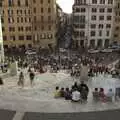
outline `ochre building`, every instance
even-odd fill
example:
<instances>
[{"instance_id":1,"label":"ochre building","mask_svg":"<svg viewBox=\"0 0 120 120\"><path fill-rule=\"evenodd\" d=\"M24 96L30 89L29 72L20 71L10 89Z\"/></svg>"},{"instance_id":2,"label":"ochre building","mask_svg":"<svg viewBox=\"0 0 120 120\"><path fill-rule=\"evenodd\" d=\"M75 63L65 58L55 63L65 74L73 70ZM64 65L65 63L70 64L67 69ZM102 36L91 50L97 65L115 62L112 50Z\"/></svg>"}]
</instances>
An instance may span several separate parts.
<instances>
[{"instance_id":1,"label":"ochre building","mask_svg":"<svg viewBox=\"0 0 120 120\"><path fill-rule=\"evenodd\" d=\"M56 4L56 0L3 0L2 9L2 28L3 34L4 46L5 48L12 47L23 47L27 48L34 47L46 47L50 46L54 47L56 44Z\"/></svg>"}]
</instances>

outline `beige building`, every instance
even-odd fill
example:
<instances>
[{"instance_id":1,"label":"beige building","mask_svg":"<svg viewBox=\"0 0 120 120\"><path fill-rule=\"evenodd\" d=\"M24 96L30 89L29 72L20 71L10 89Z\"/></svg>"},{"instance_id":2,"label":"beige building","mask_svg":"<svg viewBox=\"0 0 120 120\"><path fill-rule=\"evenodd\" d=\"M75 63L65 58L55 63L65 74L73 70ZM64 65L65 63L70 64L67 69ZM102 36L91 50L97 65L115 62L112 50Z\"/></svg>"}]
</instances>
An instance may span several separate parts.
<instances>
[{"instance_id":1,"label":"beige building","mask_svg":"<svg viewBox=\"0 0 120 120\"><path fill-rule=\"evenodd\" d=\"M120 44L120 0L115 0L115 5L114 14L115 12L114 16L114 20L113 33L113 42L118 43Z\"/></svg>"},{"instance_id":2,"label":"beige building","mask_svg":"<svg viewBox=\"0 0 120 120\"><path fill-rule=\"evenodd\" d=\"M2 11L2 28L3 34L4 46L5 48L10 47L30 47L34 46L41 47L48 47L49 45L54 47L56 44L56 0L3 0Z\"/></svg>"}]
</instances>

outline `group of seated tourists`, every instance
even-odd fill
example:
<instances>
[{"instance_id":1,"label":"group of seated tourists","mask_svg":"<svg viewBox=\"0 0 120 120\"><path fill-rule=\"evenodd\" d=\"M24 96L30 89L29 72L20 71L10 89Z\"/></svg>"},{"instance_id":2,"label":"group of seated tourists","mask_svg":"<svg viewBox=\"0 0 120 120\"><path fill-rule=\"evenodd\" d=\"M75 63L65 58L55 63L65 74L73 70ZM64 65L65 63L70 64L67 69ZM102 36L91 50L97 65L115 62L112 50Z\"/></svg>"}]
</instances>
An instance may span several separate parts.
<instances>
[{"instance_id":1,"label":"group of seated tourists","mask_svg":"<svg viewBox=\"0 0 120 120\"><path fill-rule=\"evenodd\" d=\"M74 84L71 88L72 89L67 88L63 88L59 89L59 88L57 85L54 96L56 98L65 98L65 100L70 100L74 102L78 102L81 101L79 102L87 101L89 90L88 86L82 81L81 84L78 85L76 81Z\"/></svg>"},{"instance_id":2,"label":"group of seated tourists","mask_svg":"<svg viewBox=\"0 0 120 120\"><path fill-rule=\"evenodd\" d=\"M112 102L114 98L114 93L112 89L109 89L107 93L105 95L104 89L103 88L97 89L99 88L95 88L93 92L93 99L94 101L98 101L107 102L107 101Z\"/></svg>"},{"instance_id":3,"label":"group of seated tourists","mask_svg":"<svg viewBox=\"0 0 120 120\"><path fill-rule=\"evenodd\" d=\"M66 100L71 100L73 102L86 102L88 98L89 89L87 85L82 81L81 84L78 85L76 81L73 86L72 85L71 89L67 88L59 88L57 85L54 96L56 98L64 98ZM93 100L97 102L98 101L105 102L110 101L108 102L112 102L114 98L114 93L112 89L109 89L107 93L104 92L104 88L95 88L93 92L92 91L93 96Z\"/></svg>"}]
</instances>

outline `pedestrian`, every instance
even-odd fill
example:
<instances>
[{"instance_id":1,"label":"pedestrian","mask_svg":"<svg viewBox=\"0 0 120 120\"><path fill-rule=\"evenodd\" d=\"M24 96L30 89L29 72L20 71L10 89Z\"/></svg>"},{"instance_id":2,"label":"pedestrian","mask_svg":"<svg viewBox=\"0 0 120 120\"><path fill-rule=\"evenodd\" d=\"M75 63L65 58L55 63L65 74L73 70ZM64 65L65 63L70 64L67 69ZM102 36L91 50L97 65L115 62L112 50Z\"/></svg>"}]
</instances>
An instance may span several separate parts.
<instances>
[{"instance_id":1,"label":"pedestrian","mask_svg":"<svg viewBox=\"0 0 120 120\"><path fill-rule=\"evenodd\" d=\"M5 84L3 82L3 80L0 76L0 85L1 85Z\"/></svg>"},{"instance_id":2,"label":"pedestrian","mask_svg":"<svg viewBox=\"0 0 120 120\"><path fill-rule=\"evenodd\" d=\"M29 75L30 79L31 87L33 85L33 81L35 76L34 72L31 71Z\"/></svg>"},{"instance_id":3,"label":"pedestrian","mask_svg":"<svg viewBox=\"0 0 120 120\"><path fill-rule=\"evenodd\" d=\"M23 72L20 72L19 78L18 85L24 87L24 77Z\"/></svg>"}]
</instances>

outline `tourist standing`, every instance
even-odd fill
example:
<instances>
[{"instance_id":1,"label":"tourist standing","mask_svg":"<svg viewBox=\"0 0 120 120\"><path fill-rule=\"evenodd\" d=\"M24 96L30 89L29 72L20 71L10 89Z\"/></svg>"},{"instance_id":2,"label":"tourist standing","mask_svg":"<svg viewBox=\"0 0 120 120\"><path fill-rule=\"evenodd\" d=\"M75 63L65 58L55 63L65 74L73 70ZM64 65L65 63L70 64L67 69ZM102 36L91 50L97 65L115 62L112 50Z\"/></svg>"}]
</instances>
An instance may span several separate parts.
<instances>
[{"instance_id":1,"label":"tourist standing","mask_svg":"<svg viewBox=\"0 0 120 120\"><path fill-rule=\"evenodd\" d=\"M31 86L33 85L33 81L35 76L34 72L31 71L29 74Z\"/></svg>"},{"instance_id":2,"label":"tourist standing","mask_svg":"<svg viewBox=\"0 0 120 120\"><path fill-rule=\"evenodd\" d=\"M24 87L24 77L23 72L20 72L19 78L18 85Z\"/></svg>"}]
</instances>

